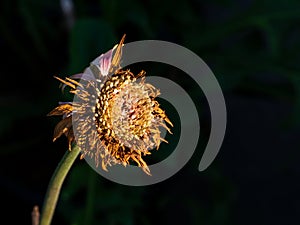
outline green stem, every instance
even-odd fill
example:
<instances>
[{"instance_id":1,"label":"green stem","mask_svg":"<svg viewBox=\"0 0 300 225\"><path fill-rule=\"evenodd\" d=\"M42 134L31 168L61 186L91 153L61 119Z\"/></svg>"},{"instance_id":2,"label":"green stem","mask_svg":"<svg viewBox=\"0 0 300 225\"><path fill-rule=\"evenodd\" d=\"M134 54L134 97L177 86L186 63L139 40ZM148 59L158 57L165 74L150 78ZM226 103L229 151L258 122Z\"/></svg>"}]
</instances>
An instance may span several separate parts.
<instances>
[{"instance_id":1,"label":"green stem","mask_svg":"<svg viewBox=\"0 0 300 225\"><path fill-rule=\"evenodd\" d=\"M94 211L95 207L94 207L96 196L95 198L96 190L96 175L95 171L91 170L89 170L89 177L87 189L86 207L84 220L84 224L87 225L91 225L93 221Z\"/></svg>"},{"instance_id":2,"label":"green stem","mask_svg":"<svg viewBox=\"0 0 300 225\"><path fill-rule=\"evenodd\" d=\"M50 225L54 212L60 192L63 182L64 181L66 176L74 162L80 152L80 147L76 146L71 150L73 151L67 151L59 163L50 181L47 192L45 197L43 209L41 217L40 225Z\"/></svg>"}]
</instances>

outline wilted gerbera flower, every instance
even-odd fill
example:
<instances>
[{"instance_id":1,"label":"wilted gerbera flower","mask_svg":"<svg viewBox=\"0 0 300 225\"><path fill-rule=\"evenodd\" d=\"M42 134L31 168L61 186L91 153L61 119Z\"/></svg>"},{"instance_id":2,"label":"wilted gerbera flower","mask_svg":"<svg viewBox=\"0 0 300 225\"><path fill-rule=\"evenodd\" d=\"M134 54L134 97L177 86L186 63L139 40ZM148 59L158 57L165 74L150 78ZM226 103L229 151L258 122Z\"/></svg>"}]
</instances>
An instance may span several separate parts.
<instances>
[{"instance_id":1,"label":"wilted gerbera flower","mask_svg":"<svg viewBox=\"0 0 300 225\"><path fill-rule=\"evenodd\" d=\"M63 102L47 115L62 115L63 119L56 125L54 132L54 141L63 134L67 136L69 144L69 148L71 151L71 144L76 141L82 152L81 159L87 156L95 158L96 167L101 162L102 168L107 171L107 165L118 164L123 164L125 167L132 160L148 174L150 174L149 168L142 157L150 153L150 149L157 148L158 150L161 141L165 141L160 135L160 126L170 131L165 122L172 126L172 124L165 114L155 99L159 95L159 91L151 85L145 82L145 72L143 71L136 75L128 70L122 70L120 66L120 62L122 54L122 48L125 36L125 34L120 43L111 50L100 56L99 65L91 65L89 71L96 71L93 76L89 73L77 74L65 79L58 78L63 84L63 88L68 85L71 89L70 92L74 94L74 102ZM80 83L75 79L81 79Z\"/></svg>"}]
</instances>

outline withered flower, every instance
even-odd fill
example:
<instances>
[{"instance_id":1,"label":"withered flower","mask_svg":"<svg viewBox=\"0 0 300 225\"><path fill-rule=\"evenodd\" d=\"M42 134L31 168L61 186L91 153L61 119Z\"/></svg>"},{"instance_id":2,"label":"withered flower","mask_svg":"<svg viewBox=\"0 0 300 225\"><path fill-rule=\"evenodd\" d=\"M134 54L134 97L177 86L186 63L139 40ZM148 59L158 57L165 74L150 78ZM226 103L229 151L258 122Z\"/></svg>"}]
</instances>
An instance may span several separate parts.
<instances>
[{"instance_id":1,"label":"withered flower","mask_svg":"<svg viewBox=\"0 0 300 225\"><path fill-rule=\"evenodd\" d=\"M128 70L122 70L120 64L122 53L122 48L125 38L125 34L119 44L106 53L100 56L98 65L91 65L90 71L94 71L94 76L89 73L76 74L64 80L60 78L56 77L63 85L63 89L67 86L71 89L70 92L74 94L74 102L61 102L59 106L52 110L48 115L62 115L63 119L55 126L53 142L62 135L65 134L68 139L70 151L73 141L81 148L81 158L87 157L93 157L97 167L101 161L102 169L107 170L107 165L119 164L128 165L132 160L136 162L138 166L142 168L144 172L150 175L150 171L146 163L142 157L146 155L150 154L150 150L154 148L158 149L161 141L166 141L161 137L159 128L164 127L168 132L172 133L165 122L173 126L155 98L160 94L158 90L150 84L145 82L145 72L143 71L136 75Z\"/></svg>"}]
</instances>

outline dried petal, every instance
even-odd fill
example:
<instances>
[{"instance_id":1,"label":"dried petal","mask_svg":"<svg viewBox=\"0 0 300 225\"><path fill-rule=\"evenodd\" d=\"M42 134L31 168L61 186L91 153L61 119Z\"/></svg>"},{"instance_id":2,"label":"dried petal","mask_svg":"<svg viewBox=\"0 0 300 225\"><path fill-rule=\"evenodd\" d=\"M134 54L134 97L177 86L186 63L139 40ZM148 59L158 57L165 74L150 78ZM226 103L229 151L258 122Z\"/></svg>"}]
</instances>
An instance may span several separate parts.
<instances>
[{"instance_id":1,"label":"dried petal","mask_svg":"<svg viewBox=\"0 0 300 225\"><path fill-rule=\"evenodd\" d=\"M64 119L59 122L56 126L54 130L53 141L54 141L58 138L63 134L68 134L68 133L72 126L72 117L68 117Z\"/></svg>"},{"instance_id":2,"label":"dried petal","mask_svg":"<svg viewBox=\"0 0 300 225\"><path fill-rule=\"evenodd\" d=\"M68 114L72 113L73 109L73 106L70 104L62 104L58 106L49 113L48 112L47 116L52 116L61 115Z\"/></svg>"}]
</instances>

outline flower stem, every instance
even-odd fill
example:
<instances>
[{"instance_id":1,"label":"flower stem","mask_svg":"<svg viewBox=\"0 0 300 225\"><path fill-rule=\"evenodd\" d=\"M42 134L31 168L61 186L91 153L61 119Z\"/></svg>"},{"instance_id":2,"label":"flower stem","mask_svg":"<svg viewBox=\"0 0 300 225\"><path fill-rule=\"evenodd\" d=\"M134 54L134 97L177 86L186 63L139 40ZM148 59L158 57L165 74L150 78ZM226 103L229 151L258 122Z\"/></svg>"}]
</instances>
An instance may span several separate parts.
<instances>
[{"instance_id":1,"label":"flower stem","mask_svg":"<svg viewBox=\"0 0 300 225\"><path fill-rule=\"evenodd\" d=\"M84 219L84 225L89 225L93 224L93 219L95 206L95 202L96 196L95 198L96 190L96 175L95 171L91 170L89 170L89 177L87 185L87 192L86 203L86 207Z\"/></svg>"},{"instance_id":2,"label":"flower stem","mask_svg":"<svg viewBox=\"0 0 300 225\"><path fill-rule=\"evenodd\" d=\"M67 151L59 163L52 177L48 186L48 189L45 197L42 214L41 213L41 218L40 225L50 225L54 212L60 192L63 182L66 176L70 169L80 152L80 148L78 146L74 146L76 147L73 147L72 151Z\"/></svg>"}]
</instances>

